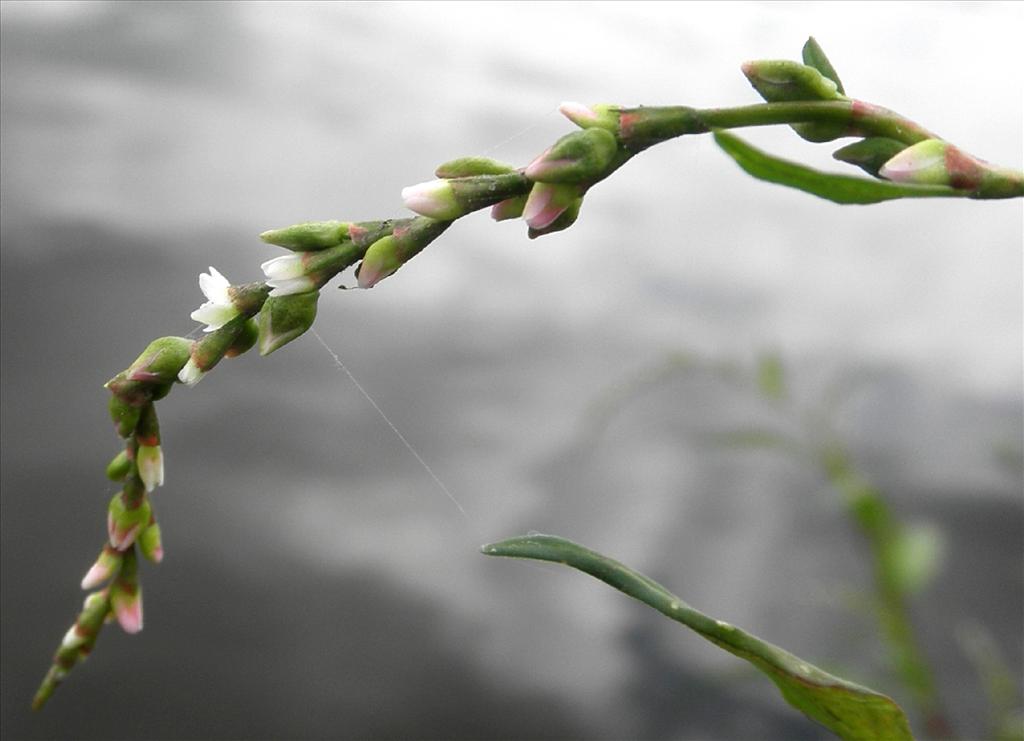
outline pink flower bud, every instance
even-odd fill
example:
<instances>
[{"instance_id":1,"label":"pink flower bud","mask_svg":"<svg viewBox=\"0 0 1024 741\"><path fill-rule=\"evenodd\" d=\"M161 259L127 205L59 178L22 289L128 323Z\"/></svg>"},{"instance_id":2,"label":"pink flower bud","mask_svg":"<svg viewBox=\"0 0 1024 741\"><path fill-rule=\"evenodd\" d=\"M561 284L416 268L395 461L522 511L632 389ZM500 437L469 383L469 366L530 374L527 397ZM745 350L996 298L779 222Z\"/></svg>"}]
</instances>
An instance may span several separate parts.
<instances>
[{"instance_id":1,"label":"pink flower bud","mask_svg":"<svg viewBox=\"0 0 1024 741\"><path fill-rule=\"evenodd\" d=\"M99 556L94 564L89 570L81 582L82 589L89 590L98 586L110 579L120 568L122 561L122 553L109 544L105 544Z\"/></svg>"},{"instance_id":2,"label":"pink flower bud","mask_svg":"<svg viewBox=\"0 0 1024 741\"><path fill-rule=\"evenodd\" d=\"M463 215L464 211L456 201L450 182L445 179L438 179L402 188L401 195L405 206L416 213L428 217L441 220L451 220Z\"/></svg>"}]
</instances>

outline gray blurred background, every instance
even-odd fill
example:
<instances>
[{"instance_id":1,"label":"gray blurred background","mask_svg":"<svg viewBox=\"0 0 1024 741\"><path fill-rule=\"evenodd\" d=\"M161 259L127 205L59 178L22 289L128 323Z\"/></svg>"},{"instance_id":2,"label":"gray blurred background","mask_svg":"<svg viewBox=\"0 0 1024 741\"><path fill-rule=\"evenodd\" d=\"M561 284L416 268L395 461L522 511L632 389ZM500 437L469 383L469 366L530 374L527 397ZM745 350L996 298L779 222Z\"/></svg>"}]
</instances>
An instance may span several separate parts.
<instances>
[{"instance_id":1,"label":"gray blurred background","mask_svg":"<svg viewBox=\"0 0 1024 741\"><path fill-rule=\"evenodd\" d=\"M168 554L162 566L144 568L146 630L132 638L111 627L40 715L27 712L32 693L82 600L77 584L104 539L105 464L118 448L101 386L156 336L192 332L198 273L213 264L236 283L259 278L259 263L282 252L255 239L260 230L312 219L370 219L401 215L399 192L451 157L478 153L523 165L571 126L555 112L560 100L714 106L756 101L738 66L746 58L796 58L808 33L824 45L851 95L896 108L981 157L1008 166L1022 166L1023 12L1018 4L472 4L2 3L2 721L5 738L680 738L820 738L823 732L789 709L763 677L671 622L577 572L479 556L479 544L532 530L566 535L644 570L697 607L904 701L869 615L852 607L871 579L862 543L818 470L777 452L709 445L709 434L752 428L792 429L798 417L704 371L656 374L677 355L747 369L764 350L783 358L794 403L807 414L836 379L863 376L834 418L861 469L888 494L901 518L931 522L945 533L945 567L913 608L957 731L983 737L987 700L957 636L971 624L990 634L1014 678L1022 671L1022 207L1018 202L904 202L845 208L747 178L705 136L672 142L643 155L591 192L572 230L529 242L522 224L468 217L375 291L324 291L316 329L465 507L461 515L311 334L271 357L243 356L160 404L168 482L155 496ZM827 146L807 144L782 128L748 133L755 143L833 170Z\"/></svg>"}]
</instances>

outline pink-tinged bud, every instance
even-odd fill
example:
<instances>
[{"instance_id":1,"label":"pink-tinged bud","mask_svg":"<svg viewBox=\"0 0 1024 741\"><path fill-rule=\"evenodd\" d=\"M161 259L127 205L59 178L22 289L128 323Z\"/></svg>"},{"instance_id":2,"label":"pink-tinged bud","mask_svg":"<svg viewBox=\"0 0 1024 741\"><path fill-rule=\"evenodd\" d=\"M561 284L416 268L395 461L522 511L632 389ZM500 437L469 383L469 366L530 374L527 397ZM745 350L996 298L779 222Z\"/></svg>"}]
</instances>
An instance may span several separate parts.
<instances>
[{"instance_id":1,"label":"pink-tinged bud","mask_svg":"<svg viewBox=\"0 0 1024 741\"><path fill-rule=\"evenodd\" d=\"M124 631L131 634L138 633L143 628L142 591L138 576L137 556L134 547L125 552L122 567L110 590L110 603L117 620Z\"/></svg>"},{"instance_id":2,"label":"pink-tinged bud","mask_svg":"<svg viewBox=\"0 0 1024 741\"><path fill-rule=\"evenodd\" d=\"M581 189L575 185L536 183L531 190L523 212L523 218L531 229L542 230L549 226L581 196Z\"/></svg>"},{"instance_id":3,"label":"pink-tinged bud","mask_svg":"<svg viewBox=\"0 0 1024 741\"><path fill-rule=\"evenodd\" d=\"M395 226L391 235L383 237L370 245L356 273L359 287L369 288L396 271L450 226L451 222L420 216ZM481 178L466 178L470 180L486 179L491 176L481 176ZM500 178L509 176L493 176Z\"/></svg>"},{"instance_id":4,"label":"pink-tinged bud","mask_svg":"<svg viewBox=\"0 0 1024 741\"><path fill-rule=\"evenodd\" d=\"M563 102L559 107L559 111L571 121L583 129L594 128L602 128L613 134L617 134L619 123L618 117L619 108L615 106L605 105L588 106L584 104L575 102Z\"/></svg>"},{"instance_id":5,"label":"pink-tinged bud","mask_svg":"<svg viewBox=\"0 0 1024 741\"><path fill-rule=\"evenodd\" d=\"M950 144L938 139L929 139L906 148L890 159L880 168L879 175L894 182L918 184L943 185L948 183L948 174L945 164L946 152Z\"/></svg>"},{"instance_id":6,"label":"pink-tinged bud","mask_svg":"<svg viewBox=\"0 0 1024 741\"><path fill-rule=\"evenodd\" d=\"M401 194L405 207L421 215L440 220L451 220L463 215L464 211L456 201L450 182L445 179L438 179L403 188Z\"/></svg>"},{"instance_id":7,"label":"pink-tinged bud","mask_svg":"<svg viewBox=\"0 0 1024 741\"><path fill-rule=\"evenodd\" d=\"M397 240L393 235L388 235L373 243L367 251L359 267L357 275L358 286L365 289L372 287L381 280L395 272L403 264L397 253Z\"/></svg>"},{"instance_id":8,"label":"pink-tinged bud","mask_svg":"<svg viewBox=\"0 0 1024 741\"><path fill-rule=\"evenodd\" d=\"M151 516L150 523L138 538L139 547L143 555L150 561L154 563L158 563L162 562L164 556L164 552L162 544L162 533L160 527L155 518Z\"/></svg>"},{"instance_id":9,"label":"pink-tinged bud","mask_svg":"<svg viewBox=\"0 0 1024 741\"><path fill-rule=\"evenodd\" d=\"M520 218L523 213L527 199L527 195L523 195L501 201L493 206L490 213L492 219L496 221L501 221Z\"/></svg>"},{"instance_id":10,"label":"pink-tinged bud","mask_svg":"<svg viewBox=\"0 0 1024 741\"><path fill-rule=\"evenodd\" d=\"M591 128L580 131L576 131L564 136L527 166L523 174L535 182L590 184L603 177L614 161L618 146L615 136L604 128Z\"/></svg>"},{"instance_id":11,"label":"pink-tinged bud","mask_svg":"<svg viewBox=\"0 0 1024 741\"><path fill-rule=\"evenodd\" d=\"M178 373L188 360L191 341L180 337L163 337L151 342L144 352L134 361L130 367L107 382L104 386L118 397L123 405L141 407L150 401L161 398L168 393ZM117 416L123 409L115 410L112 404L111 412L121 432L122 426Z\"/></svg>"},{"instance_id":12,"label":"pink-tinged bud","mask_svg":"<svg viewBox=\"0 0 1024 741\"><path fill-rule=\"evenodd\" d=\"M122 553L114 548L109 543L104 545L98 558L82 580L81 585L82 589L89 590L99 586L112 577L120 568L122 561Z\"/></svg>"},{"instance_id":13,"label":"pink-tinged bud","mask_svg":"<svg viewBox=\"0 0 1024 741\"><path fill-rule=\"evenodd\" d=\"M144 526L148 524L151 514L151 506L144 496L130 507L125 503L122 491L112 497L108 509L108 530L110 546L120 551L124 551L132 545Z\"/></svg>"},{"instance_id":14,"label":"pink-tinged bud","mask_svg":"<svg viewBox=\"0 0 1024 741\"><path fill-rule=\"evenodd\" d=\"M564 230L573 225L577 219L583 201L583 197L577 197L556 219L546 226L540 229L528 228L528 238L531 240L544 235Z\"/></svg>"},{"instance_id":15,"label":"pink-tinged bud","mask_svg":"<svg viewBox=\"0 0 1024 741\"><path fill-rule=\"evenodd\" d=\"M880 176L897 183L924 185L947 185L958 189L975 190L982 184L987 173L992 172L992 168L945 141L937 139L927 139L904 149L885 163L879 170Z\"/></svg>"},{"instance_id":16,"label":"pink-tinged bud","mask_svg":"<svg viewBox=\"0 0 1024 741\"><path fill-rule=\"evenodd\" d=\"M158 445L154 446L140 445L136 458L139 475L145 487L147 493L152 492L155 488L164 484L164 464L161 447Z\"/></svg>"}]
</instances>

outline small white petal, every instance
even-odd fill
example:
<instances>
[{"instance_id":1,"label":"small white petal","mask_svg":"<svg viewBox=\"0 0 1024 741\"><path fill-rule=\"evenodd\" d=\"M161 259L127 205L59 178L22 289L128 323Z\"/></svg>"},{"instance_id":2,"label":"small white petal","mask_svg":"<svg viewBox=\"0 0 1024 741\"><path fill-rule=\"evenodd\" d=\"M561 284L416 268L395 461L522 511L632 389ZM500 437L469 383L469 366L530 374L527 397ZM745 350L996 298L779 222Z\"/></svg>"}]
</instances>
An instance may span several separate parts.
<instances>
[{"instance_id":1,"label":"small white petal","mask_svg":"<svg viewBox=\"0 0 1024 741\"><path fill-rule=\"evenodd\" d=\"M164 465L162 453L160 446L151 446L139 445L136 459L140 477L143 482L147 492L151 492L158 486L164 485Z\"/></svg>"},{"instance_id":2,"label":"small white petal","mask_svg":"<svg viewBox=\"0 0 1024 741\"><path fill-rule=\"evenodd\" d=\"M199 277L200 288L209 301L216 303L225 304L231 302L228 290L230 286L230 282L218 271L210 265L209 270L209 274L201 273Z\"/></svg>"},{"instance_id":3,"label":"small white petal","mask_svg":"<svg viewBox=\"0 0 1024 741\"><path fill-rule=\"evenodd\" d=\"M61 643L61 648L67 650L79 647L85 643L85 636L80 635L77 631L77 623L69 629L65 635Z\"/></svg>"},{"instance_id":4,"label":"small white petal","mask_svg":"<svg viewBox=\"0 0 1024 741\"><path fill-rule=\"evenodd\" d=\"M282 280L298 278L304 275L305 270L303 265L303 261L301 255L288 255L272 259L262 264L261 268L267 278L275 280Z\"/></svg>"},{"instance_id":5,"label":"small white petal","mask_svg":"<svg viewBox=\"0 0 1024 741\"><path fill-rule=\"evenodd\" d=\"M224 305L215 303L211 301L205 303L191 313L190 317L196 321L204 323L207 325L204 329L205 332L211 332L219 328L236 317L239 312L233 305Z\"/></svg>"},{"instance_id":6,"label":"small white petal","mask_svg":"<svg viewBox=\"0 0 1024 741\"><path fill-rule=\"evenodd\" d=\"M191 358L179 372L178 377L179 381L189 387L194 387L202 378L206 374L196 364Z\"/></svg>"},{"instance_id":7,"label":"small white petal","mask_svg":"<svg viewBox=\"0 0 1024 741\"><path fill-rule=\"evenodd\" d=\"M266 284L273 289L268 296L275 297L304 293L316 288L314 281L305 275L300 277L285 279L276 279L268 280Z\"/></svg>"}]
</instances>

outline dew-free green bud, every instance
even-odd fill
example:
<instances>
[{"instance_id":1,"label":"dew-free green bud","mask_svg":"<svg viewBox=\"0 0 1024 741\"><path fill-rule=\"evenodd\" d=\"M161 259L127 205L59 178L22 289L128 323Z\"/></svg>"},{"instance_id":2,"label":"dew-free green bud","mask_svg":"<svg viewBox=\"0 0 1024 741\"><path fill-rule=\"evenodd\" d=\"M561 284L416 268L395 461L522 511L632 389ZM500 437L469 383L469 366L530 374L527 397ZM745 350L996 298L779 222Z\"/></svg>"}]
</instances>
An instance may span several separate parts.
<instances>
[{"instance_id":1,"label":"dew-free green bud","mask_svg":"<svg viewBox=\"0 0 1024 741\"><path fill-rule=\"evenodd\" d=\"M565 135L526 167L525 175L536 182L577 184L594 182L602 176L614 159L618 146L615 136L604 128L589 128Z\"/></svg>"},{"instance_id":2,"label":"dew-free green bud","mask_svg":"<svg viewBox=\"0 0 1024 741\"><path fill-rule=\"evenodd\" d=\"M602 128L613 134L617 134L619 127L619 115L620 107L604 104L590 106L575 102L563 102L559 107L559 111L571 121L583 129L594 128Z\"/></svg>"},{"instance_id":3,"label":"dew-free green bud","mask_svg":"<svg viewBox=\"0 0 1024 741\"><path fill-rule=\"evenodd\" d=\"M951 185L950 169L947 163L947 157L954 146L940 139L928 139L906 148L890 159L880 168L879 175L893 182L923 185Z\"/></svg>"},{"instance_id":4,"label":"dew-free green bud","mask_svg":"<svg viewBox=\"0 0 1024 741\"><path fill-rule=\"evenodd\" d=\"M225 357L232 358L242 355L254 346L258 338L259 332L257 322L253 319L247 319L240 328L236 337L225 353Z\"/></svg>"},{"instance_id":5,"label":"dew-free green bud","mask_svg":"<svg viewBox=\"0 0 1024 741\"><path fill-rule=\"evenodd\" d=\"M82 589L89 590L101 585L119 571L123 554L108 543L106 543L101 551L96 561L86 574L81 583Z\"/></svg>"},{"instance_id":6,"label":"dew-free green bud","mask_svg":"<svg viewBox=\"0 0 1024 741\"><path fill-rule=\"evenodd\" d=\"M356 273L359 287L369 288L396 271L450 226L451 221L437 220L421 216L395 226L391 234L376 241L368 249Z\"/></svg>"},{"instance_id":7,"label":"dew-free green bud","mask_svg":"<svg viewBox=\"0 0 1024 741\"><path fill-rule=\"evenodd\" d=\"M841 99L837 84L823 75L814 67L787 60L761 60L745 62L740 68L751 84L767 102L773 102Z\"/></svg>"},{"instance_id":8,"label":"dew-free green bud","mask_svg":"<svg viewBox=\"0 0 1024 741\"><path fill-rule=\"evenodd\" d=\"M516 219L522 216L527 200L528 195L521 195L501 201L493 206L490 213L492 219L496 221L502 221L512 219Z\"/></svg>"},{"instance_id":9,"label":"dew-free green bud","mask_svg":"<svg viewBox=\"0 0 1024 741\"><path fill-rule=\"evenodd\" d=\"M463 157L446 162L438 166L435 171L435 177L443 179L449 179L483 175L497 175L515 172L516 168L511 165L484 157Z\"/></svg>"},{"instance_id":10,"label":"dew-free green bud","mask_svg":"<svg viewBox=\"0 0 1024 741\"><path fill-rule=\"evenodd\" d=\"M818 100L839 100L843 98L836 83L811 66L787 60L763 60L744 63L741 68L751 84L767 102L807 101ZM828 142L847 134L848 126L844 122L823 121L792 124L791 128L805 140L813 142Z\"/></svg>"},{"instance_id":11,"label":"dew-free green bud","mask_svg":"<svg viewBox=\"0 0 1024 741\"><path fill-rule=\"evenodd\" d=\"M261 356L266 356L305 333L312 325L316 316L319 291L315 291L268 298L258 317L259 335L259 351Z\"/></svg>"},{"instance_id":12,"label":"dew-free green bud","mask_svg":"<svg viewBox=\"0 0 1024 741\"><path fill-rule=\"evenodd\" d=\"M125 551L121 568L110 589L110 603L118 622L124 631L131 634L138 633L143 628L142 601L142 591L138 576L137 556L134 546Z\"/></svg>"},{"instance_id":13,"label":"dew-free green bud","mask_svg":"<svg viewBox=\"0 0 1024 741\"><path fill-rule=\"evenodd\" d=\"M109 406L110 415L120 437L127 438L133 433L141 413L141 407L127 403L115 394L110 397ZM115 377L107 386L115 382Z\"/></svg>"},{"instance_id":14,"label":"dew-free green bud","mask_svg":"<svg viewBox=\"0 0 1024 741\"><path fill-rule=\"evenodd\" d=\"M138 538L139 547L143 555L150 561L154 563L158 563L162 562L164 556L164 552L162 544L162 535L160 527L155 518L151 515L150 523Z\"/></svg>"},{"instance_id":15,"label":"dew-free green bud","mask_svg":"<svg viewBox=\"0 0 1024 741\"><path fill-rule=\"evenodd\" d=\"M126 450L121 452L111 460L107 467L106 472L107 477L112 481L121 481L125 479L131 471L132 467L132 461Z\"/></svg>"},{"instance_id":16,"label":"dew-free green bud","mask_svg":"<svg viewBox=\"0 0 1024 741\"><path fill-rule=\"evenodd\" d=\"M110 545L121 552L131 545L144 527L148 524L151 514L151 505L144 496L130 505L126 503L123 492L118 492L111 500L108 507L108 532Z\"/></svg>"},{"instance_id":17,"label":"dew-free green bud","mask_svg":"<svg viewBox=\"0 0 1024 741\"><path fill-rule=\"evenodd\" d=\"M900 152L907 148L907 144L899 141L883 137L869 137L838 149L832 155L834 159L857 166L872 176L878 177L881 167Z\"/></svg>"},{"instance_id":18,"label":"dew-free green bud","mask_svg":"<svg viewBox=\"0 0 1024 741\"><path fill-rule=\"evenodd\" d=\"M266 231L260 234L260 239L267 243L283 247L297 252L316 251L339 245L348 238L349 223L338 221L319 221L299 224L280 229Z\"/></svg>"},{"instance_id":19,"label":"dew-free green bud","mask_svg":"<svg viewBox=\"0 0 1024 741\"><path fill-rule=\"evenodd\" d=\"M126 371L127 380L155 385L172 384L180 370L188 360L192 342L182 337L162 337L150 343L146 349Z\"/></svg>"}]
</instances>

